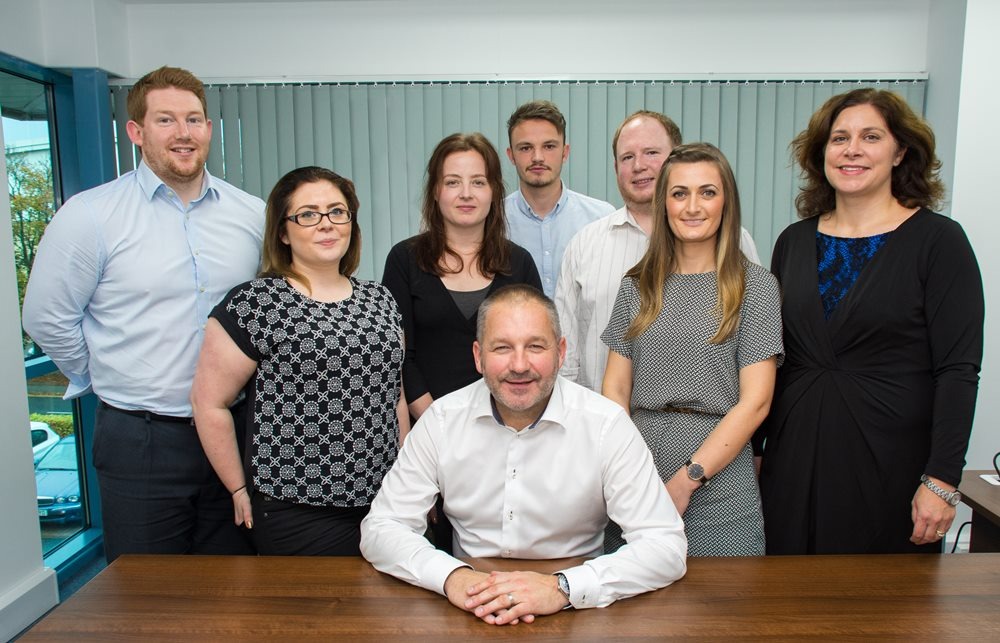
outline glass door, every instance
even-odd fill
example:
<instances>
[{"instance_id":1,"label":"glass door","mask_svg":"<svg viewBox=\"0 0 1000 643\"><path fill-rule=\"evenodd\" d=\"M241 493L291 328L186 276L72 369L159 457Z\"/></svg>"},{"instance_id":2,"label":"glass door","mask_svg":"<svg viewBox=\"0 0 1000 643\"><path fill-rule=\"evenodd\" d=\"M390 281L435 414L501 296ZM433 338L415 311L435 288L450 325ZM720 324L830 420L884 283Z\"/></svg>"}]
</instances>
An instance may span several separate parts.
<instances>
[{"instance_id":1,"label":"glass door","mask_svg":"<svg viewBox=\"0 0 1000 643\"><path fill-rule=\"evenodd\" d=\"M61 203L55 145L52 87L45 83L0 71L0 113L2 125L18 290L20 306L38 245L46 226ZM89 524L86 501L80 474L82 458L77 443L77 423L73 403L62 399L67 382L27 335L22 333L22 344L26 367L30 421L24 430L30 432L37 490L38 515L41 527L43 553L47 555Z\"/></svg>"}]
</instances>

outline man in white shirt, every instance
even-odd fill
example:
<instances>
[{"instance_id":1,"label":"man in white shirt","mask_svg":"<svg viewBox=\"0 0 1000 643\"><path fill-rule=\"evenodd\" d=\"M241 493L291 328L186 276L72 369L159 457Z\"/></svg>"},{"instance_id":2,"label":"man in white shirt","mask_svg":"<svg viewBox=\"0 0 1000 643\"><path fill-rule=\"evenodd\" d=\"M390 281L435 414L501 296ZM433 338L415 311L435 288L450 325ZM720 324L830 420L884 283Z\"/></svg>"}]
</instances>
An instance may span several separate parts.
<instances>
[{"instance_id":1,"label":"man in white shirt","mask_svg":"<svg viewBox=\"0 0 1000 643\"><path fill-rule=\"evenodd\" d=\"M515 624L571 606L576 608L603 607L619 599L660 588L684 576L687 543L681 521L656 472L648 449L623 408L557 375L566 350L554 304L530 286L516 285L497 290L480 308L474 356L483 380L436 400L413 428L362 525L362 553L378 570L446 596L456 606L492 624ZM439 491L444 495L444 509L455 527L454 550L458 556L551 559L582 556L594 559L554 574L479 571L433 547L423 536L427 515ZM604 530L609 517L622 526L627 544L612 554L602 555Z\"/></svg>"},{"instance_id":2,"label":"man in white shirt","mask_svg":"<svg viewBox=\"0 0 1000 643\"><path fill-rule=\"evenodd\" d=\"M612 148L618 185L625 206L606 217L589 224L573 237L565 251L556 290L555 301L567 340L567 355L561 373L564 377L600 393L609 350L599 338L607 325L624 273L640 261L646 251L653 224L653 198L658 172L673 148L682 142L680 130L673 120L660 113L640 110L627 117L614 134ZM740 247L749 261L760 262L754 242L748 231L743 228Z\"/></svg>"},{"instance_id":3,"label":"man in white shirt","mask_svg":"<svg viewBox=\"0 0 1000 643\"><path fill-rule=\"evenodd\" d=\"M573 191L566 187L560 178L563 164L569 157L570 147L565 141L566 122L563 115L554 103L543 99L523 104L513 112L507 122L509 143L506 154L517 170L519 189L505 197L505 211L511 240L526 249L535 261L545 294L551 298L554 294L564 251L573 236L587 224L613 212L615 208L611 204Z\"/></svg>"}]
</instances>

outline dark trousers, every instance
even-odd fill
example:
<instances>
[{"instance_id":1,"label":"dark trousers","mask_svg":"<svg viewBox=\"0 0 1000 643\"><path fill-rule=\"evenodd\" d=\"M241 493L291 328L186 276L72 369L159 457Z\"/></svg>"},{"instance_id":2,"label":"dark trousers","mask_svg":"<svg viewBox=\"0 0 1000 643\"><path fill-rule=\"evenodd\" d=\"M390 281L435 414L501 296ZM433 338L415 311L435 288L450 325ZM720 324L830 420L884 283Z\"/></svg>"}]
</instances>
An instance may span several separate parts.
<instances>
[{"instance_id":1,"label":"dark trousers","mask_svg":"<svg viewBox=\"0 0 1000 643\"><path fill-rule=\"evenodd\" d=\"M105 552L108 563L124 553L231 554L253 554L253 549L249 540L234 523L233 503L229 493L220 482L203 451L195 427L189 424L137 417L100 404L97 412L93 451L93 462L98 475L101 497Z\"/></svg>"},{"instance_id":2,"label":"dark trousers","mask_svg":"<svg viewBox=\"0 0 1000 643\"><path fill-rule=\"evenodd\" d=\"M253 525L251 532L260 555L339 556L360 556L360 524L371 507L323 507L287 502L256 492L252 495Z\"/></svg>"}]
</instances>

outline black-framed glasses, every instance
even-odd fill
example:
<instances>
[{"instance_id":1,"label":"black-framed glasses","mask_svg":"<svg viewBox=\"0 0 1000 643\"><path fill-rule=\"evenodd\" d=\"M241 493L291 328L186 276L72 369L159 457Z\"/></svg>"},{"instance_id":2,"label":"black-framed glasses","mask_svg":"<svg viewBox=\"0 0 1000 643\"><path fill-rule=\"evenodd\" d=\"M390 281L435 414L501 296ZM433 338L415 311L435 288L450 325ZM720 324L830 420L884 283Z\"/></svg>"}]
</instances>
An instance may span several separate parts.
<instances>
[{"instance_id":1,"label":"black-framed glasses","mask_svg":"<svg viewBox=\"0 0 1000 643\"><path fill-rule=\"evenodd\" d=\"M341 208L335 208L327 212L307 211L292 215L285 216L285 219L293 222L302 227L312 227L318 225L325 216L333 224L342 225L350 222L354 216L351 211Z\"/></svg>"}]
</instances>

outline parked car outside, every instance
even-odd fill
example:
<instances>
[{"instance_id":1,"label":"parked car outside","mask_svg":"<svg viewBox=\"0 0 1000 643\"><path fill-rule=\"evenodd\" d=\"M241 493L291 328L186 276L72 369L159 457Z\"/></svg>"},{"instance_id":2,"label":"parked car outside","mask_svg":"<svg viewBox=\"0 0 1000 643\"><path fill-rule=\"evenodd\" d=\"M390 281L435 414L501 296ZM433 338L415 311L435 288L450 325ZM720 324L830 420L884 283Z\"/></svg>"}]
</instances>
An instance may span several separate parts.
<instances>
[{"instance_id":1,"label":"parked car outside","mask_svg":"<svg viewBox=\"0 0 1000 643\"><path fill-rule=\"evenodd\" d=\"M39 519L43 522L52 521L63 521L82 518L82 513L76 444L75 436L67 436L59 441L38 463L35 470Z\"/></svg>"},{"instance_id":2,"label":"parked car outside","mask_svg":"<svg viewBox=\"0 0 1000 643\"><path fill-rule=\"evenodd\" d=\"M58 434L53 431L47 423L36 421L31 421L30 426L33 454L33 461L36 466L41 458L53 447L59 442L60 438Z\"/></svg>"}]
</instances>

